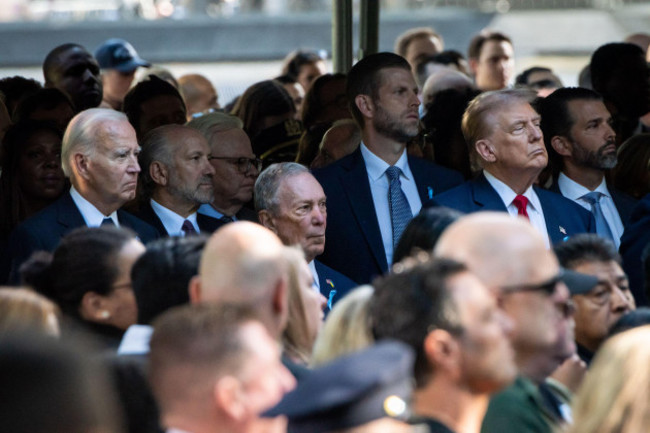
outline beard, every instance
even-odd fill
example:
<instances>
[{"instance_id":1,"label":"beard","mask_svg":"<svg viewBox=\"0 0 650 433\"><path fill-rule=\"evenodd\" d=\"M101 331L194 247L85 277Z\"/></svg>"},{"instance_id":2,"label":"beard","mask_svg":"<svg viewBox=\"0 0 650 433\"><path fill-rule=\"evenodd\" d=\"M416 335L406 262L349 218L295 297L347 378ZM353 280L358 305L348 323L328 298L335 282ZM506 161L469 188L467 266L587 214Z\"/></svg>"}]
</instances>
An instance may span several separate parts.
<instances>
[{"instance_id":1,"label":"beard","mask_svg":"<svg viewBox=\"0 0 650 433\"><path fill-rule=\"evenodd\" d=\"M418 124L412 125L407 124L393 117L377 103L377 109L376 116L373 120L373 125L376 131L381 135L394 140L400 143L407 143L419 134L419 129Z\"/></svg>"},{"instance_id":2,"label":"beard","mask_svg":"<svg viewBox=\"0 0 650 433\"><path fill-rule=\"evenodd\" d=\"M212 185L212 179L209 177L205 177L200 179L199 183L195 188L188 185L171 184L169 185L170 193L174 196L181 197L186 201L198 204L202 204L211 203L214 197ZM210 185L210 188L203 188L204 183Z\"/></svg>"},{"instance_id":3,"label":"beard","mask_svg":"<svg viewBox=\"0 0 650 433\"><path fill-rule=\"evenodd\" d=\"M573 156L575 163L581 166L602 170L610 169L615 167L617 163L617 156L616 151L607 153L605 153L606 148L614 144L614 142L609 142L609 141L604 144L596 151L590 151L585 149L573 141Z\"/></svg>"}]
</instances>

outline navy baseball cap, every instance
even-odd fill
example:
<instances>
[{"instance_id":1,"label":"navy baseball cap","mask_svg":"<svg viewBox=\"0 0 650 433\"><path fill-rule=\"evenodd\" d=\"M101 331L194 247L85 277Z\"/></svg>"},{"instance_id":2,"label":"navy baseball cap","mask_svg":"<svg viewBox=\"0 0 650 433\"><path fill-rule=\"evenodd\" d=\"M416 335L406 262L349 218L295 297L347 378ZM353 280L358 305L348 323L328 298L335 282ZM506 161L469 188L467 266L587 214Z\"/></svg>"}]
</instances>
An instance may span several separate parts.
<instances>
[{"instance_id":1,"label":"navy baseball cap","mask_svg":"<svg viewBox=\"0 0 650 433\"><path fill-rule=\"evenodd\" d=\"M106 41L95 51L95 57L101 69L115 69L121 72L131 72L140 67L151 67L150 63L139 57L133 46L128 42L121 39L114 38Z\"/></svg>"}]
</instances>

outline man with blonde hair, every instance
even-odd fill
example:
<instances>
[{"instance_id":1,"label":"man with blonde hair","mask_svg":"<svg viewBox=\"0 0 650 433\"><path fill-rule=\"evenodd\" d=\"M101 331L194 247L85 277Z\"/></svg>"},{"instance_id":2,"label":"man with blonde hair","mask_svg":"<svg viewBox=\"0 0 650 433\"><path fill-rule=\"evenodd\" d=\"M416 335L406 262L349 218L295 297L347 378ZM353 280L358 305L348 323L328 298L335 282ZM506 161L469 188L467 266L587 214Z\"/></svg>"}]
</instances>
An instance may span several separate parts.
<instances>
[{"instance_id":1,"label":"man with blonde hair","mask_svg":"<svg viewBox=\"0 0 650 433\"><path fill-rule=\"evenodd\" d=\"M540 125L540 116L530 104L532 93L521 90L504 90L482 93L470 103L463 116L462 131L469 148L470 157L482 168L482 173L477 177L459 186L434 197L435 203L468 213L487 210L508 212L512 216L522 215L543 235L547 247L577 233L595 232L595 223L592 215L574 202L560 195L535 186L535 181L547 164L548 158Z\"/></svg>"}]
</instances>

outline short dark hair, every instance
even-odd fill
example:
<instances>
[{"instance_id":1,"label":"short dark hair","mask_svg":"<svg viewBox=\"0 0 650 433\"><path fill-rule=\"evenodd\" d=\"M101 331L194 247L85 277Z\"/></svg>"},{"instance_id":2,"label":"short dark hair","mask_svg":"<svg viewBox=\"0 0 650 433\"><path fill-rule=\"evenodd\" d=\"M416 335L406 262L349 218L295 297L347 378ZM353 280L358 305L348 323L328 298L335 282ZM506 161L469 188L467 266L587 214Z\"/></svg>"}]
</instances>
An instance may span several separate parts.
<instances>
[{"instance_id":1,"label":"short dark hair","mask_svg":"<svg viewBox=\"0 0 650 433\"><path fill-rule=\"evenodd\" d=\"M592 233L584 233L573 236L565 242L560 243L554 246L554 251L562 267L572 269L584 262L607 262L614 261L620 265L622 261L620 254L618 253L614 244L610 241Z\"/></svg>"},{"instance_id":2,"label":"short dark hair","mask_svg":"<svg viewBox=\"0 0 650 433\"><path fill-rule=\"evenodd\" d=\"M117 258L120 251L126 244L135 238L135 233L125 228L109 227L104 226L92 228L86 227L77 228L64 236L60 244L50 256L43 254L35 256L23 265L20 271L26 273L25 279L29 280L36 290L56 302L64 313L79 319L79 307L84 295L89 292L94 292L100 295L107 295L113 290L112 286L119 274Z\"/></svg>"},{"instance_id":3,"label":"short dark hair","mask_svg":"<svg viewBox=\"0 0 650 433\"><path fill-rule=\"evenodd\" d=\"M373 334L376 340L389 338L399 340L411 346L417 354L414 369L414 374L417 386L421 387L426 384L432 372L424 351L423 344L426 337L432 329L444 329L455 335L459 335L463 331L457 308L447 287L448 278L467 270L463 264L449 259L431 259L427 257L419 260L413 259L411 263L403 262L401 267L393 273L375 280L373 284L375 291L369 303L369 316Z\"/></svg>"},{"instance_id":4,"label":"short dark hair","mask_svg":"<svg viewBox=\"0 0 650 433\"><path fill-rule=\"evenodd\" d=\"M177 88L168 82L155 75L149 75L146 80L141 81L126 94L123 104L123 111L127 116L129 121L136 131L140 139L143 132L139 130L140 118L142 114L141 107L143 103L158 96L167 95L173 96L177 98L181 101L183 109L186 110L185 103Z\"/></svg>"},{"instance_id":5,"label":"short dark hair","mask_svg":"<svg viewBox=\"0 0 650 433\"><path fill-rule=\"evenodd\" d=\"M485 43L489 41L506 42L510 43L512 46L512 40L506 35L500 32L488 30L485 30L474 36L470 42L468 49L468 58L473 59L478 59L480 56L483 47Z\"/></svg>"},{"instance_id":6,"label":"short dark hair","mask_svg":"<svg viewBox=\"0 0 650 433\"><path fill-rule=\"evenodd\" d=\"M41 109L51 110L62 104L67 104L74 113L75 109L73 103L67 95L57 88L45 88L37 91L21 100L14 111L12 117L12 121L15 123L25 119L30 119L34 112L35 112Z\"/></svg>"},{"instance_id":7,"label":"short dark hair","mask_svg":"<svg viewBox=\"0 0 650 433\"><path fill-rule=\"evenodd\" d=\"M644 57L643 51L636 45L628 43L609 43L599 47L592 55L590 64L591 80L594 90L598 91L604 94L606 84L612 77L618 68L620 68L623 59L633 57Z\"/></svg>"},{"instance_id":8,"label":"short dark hair","mask_svg":"<svg viewBox=\"0 0 650 433\"><path fill-rule=\"evenodd\" d=\"M82 45L74 43L66 43L56 47L49 52L44 60L43 65L43 72L45 84L52 83L53 78L51 74L53 68L57 65L59 60L59 56L63 53L74 48L79 48L87 52L87 50Z\"/></svg>"},{"instance_id":9,"label":"short dark hair","mask_svg":"<svg viewBox=\"0 0 650 433\"><path fill-rule=\"evenodd\" d=\"M364 119L362 114L356 105L355 101L356 95L369 95L373 100L377 100L380 86L382 85L381 73L383 69L392 68L399 68L407 70L411 73L411 68L408 62L402 57L396 54L388 52L383 52L365 56L351 68L348 74L346 90L350 112L362 129L364 125Z\"/></svg>"},{"instance_id":10,"label":"short dark hair","mask_svg":"<svg viewBox=\"0 0 650 433\"><path fill-rule=\"evenodd\" d=\"M13 114L18 104L26 97L33 94L42 88L42 86L38 81L20 76L13 76L0 79L0 91L5 97L4 102L7 108L9 114L13 119Z\"/></svg>"},{"instance_id":11,"label":"short dark hair","mask_svg":"<svg viewBox=\"0 0 650 433\"><path fill-rule=\"evenodd\" d=\"M324 60L317 52L298 50L290 53L285 57L282 69L282 74L291 76L296 80L302 67L302 66L316 63Z\"/></svg>"},{"instance_id":12,"label":"short dark hair","mask_svg":"<svg viewBox=\"0 0 650 433\"><path fill-rule=\"evenodd\" d=\"M207 241L207 237L201 235L188 237L173 237L157 240L148 244L146 252L135 262L131 272L132 285L138 309L138 324L149 324L160 314L173 307L189 303L188 285L191 279L197 274L202 251Z\"/></svg>"},{"instance_id":13,"label":"short dark hair","mask_svg":"<svg viewBox=\"0 0 650 433\"><path fill-rule=\"evenodd\" d=\"M538 72L545 72L552 73L552 69L545 67L534 66L525 70L516 76L515 83L516 85L520 85L524 86L528 85L528 79L531 74Z\"/></svg>"},{"instance_id":14,"label":"short dark hair","mask_svg":"<svg viewBox=\"0 0 650 433\"><path fill-rule=\"evenodd\" d=\"M578 100L602 101L602 97L597 93L589 89L578 87L564 87L556 90L551 94L544 98L540 98L535 102L534 107L541 116L541 126L547 151L552 163L560 168L562 165L562 158L553 148L551 144L553 137L558 136L566 137L572 139L570 131L576 121L571 114L568 107L570 102Z\"/></svg>"},{"instance_id":15,"label":"short dark hair","mask_svg":"<svg viewBox=\"0 0 650 433\"><path fill-rule=\"evenodd\" d=\"M418 27L407 30L398 36L396 40L394 50L397 54L401 56L405 56L409 46L415 39L422 38L427 38L431 37L436 38L443 44L443 40L442 36L438 33L431 27Z\"/></svg>"}]
</instances>

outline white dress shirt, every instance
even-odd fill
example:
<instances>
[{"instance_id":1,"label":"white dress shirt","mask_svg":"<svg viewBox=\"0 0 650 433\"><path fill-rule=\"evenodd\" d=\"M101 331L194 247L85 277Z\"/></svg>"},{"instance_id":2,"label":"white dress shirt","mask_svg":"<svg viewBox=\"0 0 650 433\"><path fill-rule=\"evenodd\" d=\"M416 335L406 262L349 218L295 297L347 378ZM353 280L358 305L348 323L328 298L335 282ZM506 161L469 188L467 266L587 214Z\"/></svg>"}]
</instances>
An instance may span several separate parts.
<instances>
[{"instance_id":1,"label":"white dress shirt","mask_svg":"<svg viewBox=\"0 0 650 433\"><path fill-rule=\"evenodd\" d=\"M158 203L152 199L150 201L152 208L158 217L159 217L169 236L177 236L181 237L185 236L185 232L181 229L183 224L186 219L192 223L196 232L200 233L197 221L197 216L196 212L185 218Z\"/></svg>"},{"instance_id":2,"label":"white dress shirt","mask_svg":"<svg viewBox=\"0 0 650 433\"><path fill-rule=\"evenodd\" d=\"M124 334L117 351L118 355L143 355L149 353L149 344L153 331L153 327L148 325L134 324L129 327Z\"/></svg>"},{"instance_id":3,"label":"white dress shirt","mask_svg":"<svg viewBox=\"0 0 650 433\"><path fill-rule=\"evenodd\" d=\"M309 268L313 276L313 282L312 286L314 290L318 293L320 293L320 284L319 277L317 271L315 267L315 262L313 259L312 261L308 263Z\"/></svg>"},{"instance_id":4,"label":"white dress shirt","mask_svg":"<svg viewBox=\"0 0 650 433\"><path fill-rule=\"evenodd\" d=\"M72 199L85 221L87 227L100 227L104 219L108 217L111 218L116 227L120 227L116 211L107 216L101 212L91 203L87 200L72 186L70 190L70 194Z\"/></svg>"},{"instance_id":5,"label":"white dress shirt","mask_svg":"<svg viewBox=\"0 0 650 433\"><path fill-rule=\"evenodd\" d=\"M549 238L542 207L538 197L531 185L522 195L528 199L527 210L530 223L541 233L545 241L547 248L551 248L551 243ZM518 216L518 209L512 202L518 194L512 190L509 186L486 171L483 172L487 180L501 198L508 212L512 216Z\"/></svg>"},{"instance_id":6,"label":"white dress shirt","mask_svg":"<svg viewBox=\"0 0 650 433\"><path fill-rule=\"evenodd\" d=\"M364 160L368 176L373 201L381 234L388 265L390 267L392 263L393 253L393 245L392 228L388 196L390 182L385 172L390 166L390 165L371 152L362 142L360 146L361 153ZM413 216L417 215L421 209L422 205L415 180L408 164L406 149L394 165L402 170L400 177L401 187L408 201Z\"/></svg>"},{"instance_id":7,"label":"white dress shirt","mask_svg":"<svg viewBox=\"0 0 650 433\"><path fill-rule=\"evenodd\" d=\"M594 191L601 193L600 203L603 214L612 233L617 250L620 245L620 238L623 233L624 227L616 206L607 187L604 177L602 181ZM561 172L558 178L558 185L562 195L574 201L581 206L591 212L591 205L585 200L581 198L591 191L587 188L577 183Z\"/></svg>"}]
</instances>

